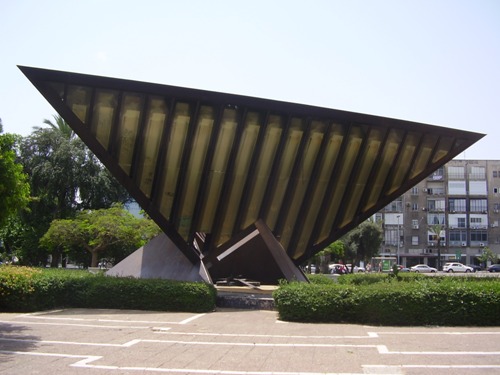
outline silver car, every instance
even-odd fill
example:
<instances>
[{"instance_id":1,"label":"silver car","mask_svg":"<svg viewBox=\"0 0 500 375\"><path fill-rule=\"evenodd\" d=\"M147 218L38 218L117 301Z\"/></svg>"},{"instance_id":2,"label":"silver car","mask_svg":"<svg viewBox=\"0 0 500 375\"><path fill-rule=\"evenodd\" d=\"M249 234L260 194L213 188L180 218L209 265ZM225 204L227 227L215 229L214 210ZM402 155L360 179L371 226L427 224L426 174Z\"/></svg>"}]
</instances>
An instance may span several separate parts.
<instances>
[{"instance_id":1,"label":"silver car","mask_svg":"<svg viewBox=\"0 0 500 375\"><path fill-rule=\"evenodd\" d=\"M412 272L421 273L433 273L437 272L437 269L424 264L420 264L410 268L411 273Z\"/></svg>"},{"instance_id":2,"label":"silver car","mask_svg":"<svg viewBox=\"0 0 500 375\"><path fill-rule=\"evenodd\" d=\"M460 263L446 263L443 267L443 271L446 272L463 272L467 273L470 272L474 272L473 268L462 264Z\"/></svg>"}]
</instances>

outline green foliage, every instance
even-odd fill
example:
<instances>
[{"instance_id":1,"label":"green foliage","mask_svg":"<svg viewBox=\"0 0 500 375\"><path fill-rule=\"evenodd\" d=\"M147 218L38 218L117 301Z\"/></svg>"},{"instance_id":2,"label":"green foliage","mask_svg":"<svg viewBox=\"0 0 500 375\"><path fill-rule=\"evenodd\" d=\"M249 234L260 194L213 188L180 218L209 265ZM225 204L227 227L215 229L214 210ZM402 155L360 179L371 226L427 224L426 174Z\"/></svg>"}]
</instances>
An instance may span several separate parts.
<instances>
[{"instance_id":1,"label":"green foliage","mask_svg":"<svg viewBox=\"0 0 500 375\"><path fill-rule=\"evenodd\" d=\"M204 312L213 310L216 298L216 291L213 286L205 283L184 282L168 280L150 279L115 278L92 274L86 271L55 269L51 270L9 266L0 266L0 311L37 311L46 309L70 307L132 309L146 310Z\"/></svg>"},{"instance_id":2,"label":"green foliage","mask_svg":"<svg viewBox=\"0 0 500 375\"><path fill-rule=\"evenodd\" d=\"M3 132L0 130L0 228L7 224L7 220L29 204L30 188L27 176L23 171L22 165L17 162L15 149L19 138L11 134L1 134ZM0 128L1 129L1 121Z\"/></svg>"},{"instance_id":3,"label":"green foliage","mask_svg":"<svg viewBox=\"0 0 500 375\"><path fill-rule=\"evenodd\" d=\"M462 325L493 326L500 324L500 285L499 279L427 277L420 275L401 275L401 283L397 278L386 275L369 275L349 278L344 276L338 280L349 280L336 284L318 284L296 283L284 284L273 294L281 319L293 321L399 325L443 325L458 326Z\"/></svg>"},{"instance_id":4,"label":"green foliage","mask_svg":"<svg viewBox=\"0 0 500 375\"><path fill-rule=\"evenodd\" d=\"M382 233L382 229L379 223L376 223L370 220L367 220L351 231L341 239L344 242L345 260L349 260L345 263L357 264L361 261L365 261L377 255L383 240Z\"/></svg>"},{"instance_id":5,"label":"green foliage","mask_svg":"<svg viewBox=\"0 0 500 375\"><path fill-rule=\"evenodd\" d=\"M79 138L74 135L61 118L55 116L56 126L47 121L51 128L38 128L29 136L22 139L19 148L19 161L23 166L27 175L32 197L29 204L29 214L22 213L18 219L22 229L9 235L5 242L10 246L15 247L11 252L18 251L21 264L46 266L47 250L39 247L39 240L48 229L53 219L72 219L77 212L86 209L94 209L109 208L115 202L129 202L130 197L123 187L117 182ZM61 254L59 248L54 248L52 252L54 264L51 266L57 266Z\"/></svg>"},{"instance_id":6,"label":"green foliage","mask_svg":"<svg viewBox=\"0 0 500 375\"><path fill-rule=\"evenodd\" d=\"M90 210L78 213L74 219L66 219L54 220L47 231L40 240L40 245L52 251L56 250L63 251L78 250L91 252L92 256L91 267L97 267L100 254L114 251L115 262L119 261L136 249L142 246L151 238L159 233L159 229L154 222L149 219L137 218L120 205L116 205L108 209Z\"/></svg>"}]
</instances>

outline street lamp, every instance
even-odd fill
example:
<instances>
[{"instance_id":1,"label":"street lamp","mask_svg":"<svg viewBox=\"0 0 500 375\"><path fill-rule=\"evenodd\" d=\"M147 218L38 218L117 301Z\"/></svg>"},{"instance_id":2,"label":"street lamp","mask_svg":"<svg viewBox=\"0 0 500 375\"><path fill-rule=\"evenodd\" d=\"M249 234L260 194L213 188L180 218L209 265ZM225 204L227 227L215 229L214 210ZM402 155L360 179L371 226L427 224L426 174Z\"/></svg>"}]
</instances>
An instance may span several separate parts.
<instances>
[{"instance_id":1,"label":"street lamp","mask_svg":"<svg viewBox=\"0 0 500 375\"><path fill-rule=\"evenodd\" d=\"M398 266L400 263L399 257L400 239L400 227L399 220L401 215L397 215L397 253L396 251L397 262Z\"/></svg>"}]
</instances>

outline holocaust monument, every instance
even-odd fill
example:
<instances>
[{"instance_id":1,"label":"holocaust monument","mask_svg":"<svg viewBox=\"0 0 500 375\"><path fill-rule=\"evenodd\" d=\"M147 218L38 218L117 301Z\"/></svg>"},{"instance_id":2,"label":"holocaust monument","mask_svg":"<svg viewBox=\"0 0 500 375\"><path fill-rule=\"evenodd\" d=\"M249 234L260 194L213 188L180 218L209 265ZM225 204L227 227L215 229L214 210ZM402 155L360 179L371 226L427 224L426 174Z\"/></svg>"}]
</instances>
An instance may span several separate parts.
<instances>
[{"instance_id":1,"label":"holocaust monument","mask_svg":"<svg viewBox=\"0 0 500 375\"><path fill-rule=\"evenodd\" d=\"M308 280L298 266L368 218L481 138L482 134L394 119L272 100L104 77L27 67L19 67L24 74L162 230L164 234L156 238L110 270L111 275L214 281L229 278L276 284L279 279Z\"/></svg>"}]
</instances>

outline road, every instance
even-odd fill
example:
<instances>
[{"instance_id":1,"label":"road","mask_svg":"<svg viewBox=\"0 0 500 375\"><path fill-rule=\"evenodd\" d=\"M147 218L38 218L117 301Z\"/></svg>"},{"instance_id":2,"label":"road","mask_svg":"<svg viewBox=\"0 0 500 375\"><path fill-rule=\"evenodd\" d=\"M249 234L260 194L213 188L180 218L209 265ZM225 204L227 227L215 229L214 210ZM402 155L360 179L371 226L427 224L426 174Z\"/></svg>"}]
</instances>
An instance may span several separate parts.
<instances>
[{"instance_id":1,"label":"road","mask_svg":"<svg viewBox=\"0 0 500 375\"><path fill-rule=\"evenodd\" d=\"M254 375L275 374L279 375L362 374L500 374L500 327L379 327L359 325L286 323L279 320L276 312L268 311L219 309L215 312L204 314L88 309L68 309L27 314L0 313L0 374L39 374L43 375L66 374L141 374Z\"/></svg>"}]
</instances>

